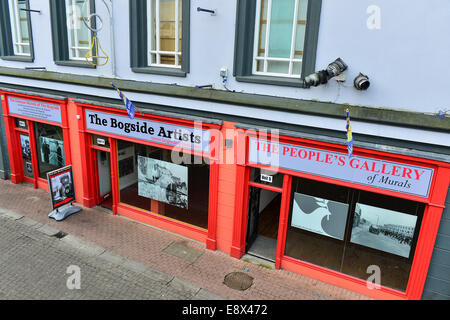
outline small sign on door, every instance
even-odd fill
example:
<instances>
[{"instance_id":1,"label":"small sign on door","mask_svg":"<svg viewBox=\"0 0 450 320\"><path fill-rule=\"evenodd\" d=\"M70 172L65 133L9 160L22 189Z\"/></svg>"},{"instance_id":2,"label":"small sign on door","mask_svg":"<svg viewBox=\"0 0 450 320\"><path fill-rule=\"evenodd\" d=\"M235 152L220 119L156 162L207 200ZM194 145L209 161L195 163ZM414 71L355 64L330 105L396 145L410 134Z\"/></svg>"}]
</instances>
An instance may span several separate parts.
<instances>
[{"instance_id":1,"label":"small sign on door","mask_svg":"<svg viewBox=\"0 0 450 320\"><path fill-rule=\"evenodd\" d=\"M261 181L271 183L273 182L273 177L271 175L261 174L260 179Z\"/></svg>"},{"instance_id":2,"label":"small sign on door","mask_svg":"<svg viewBox=\"0 0 450 320\"><path fill-rule=\"evenodd\" d=\"M98 145L105 145L106 143L105 139L99 138L96 139Z\"/></svg>"}]
</instances>

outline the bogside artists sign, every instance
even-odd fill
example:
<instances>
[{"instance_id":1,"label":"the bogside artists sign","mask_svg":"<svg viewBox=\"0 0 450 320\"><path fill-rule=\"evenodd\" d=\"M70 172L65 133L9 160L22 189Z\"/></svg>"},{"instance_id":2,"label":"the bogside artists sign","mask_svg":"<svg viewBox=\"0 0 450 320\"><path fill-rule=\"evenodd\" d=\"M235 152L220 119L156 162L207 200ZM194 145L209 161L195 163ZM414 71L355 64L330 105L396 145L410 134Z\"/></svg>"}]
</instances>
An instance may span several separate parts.
<instances>
[{"instance_id":1,"label":"the bogside artists sign","mask_svg":"<svg viewBox=\"0 0 450 320\"><path fill-rule=\"evenodd\" d=\"M86 110L86 128L90 130L143 140L180 148L181 149L186 149L200 151L208 153L210 149L210 131L199 128L182 126L166 123L136 118L132 119L126 116L104 113L90 110Z\"/></svg>"},{"instance_id":2,"label":"the bogside artists sign","mask_svg":"<svg viewBox=\"0 0 450 320\"><path fill-rule=\"evenodd\" d=\"M8 97L8 101L9 113L14 115L52 122L60 124L62 123L61 109L61 105L44 102L26 99L15 97Z\"/></svg>"},{"instance_id":3,"label":"the bogside artists sign","mask_svg":"<svg viewBox=\"0 0 450 320\"><path fill-rule=\"evenodd\" d=\"M274 143L269 141L250 138L249 153L249 162L251 163L267 165L320 176L398 192L423 197L428 197L434 172L431 168L409 165L365 157L355 156L349 158L347 154L280 143Z\"/></svg>"}]
</instances>

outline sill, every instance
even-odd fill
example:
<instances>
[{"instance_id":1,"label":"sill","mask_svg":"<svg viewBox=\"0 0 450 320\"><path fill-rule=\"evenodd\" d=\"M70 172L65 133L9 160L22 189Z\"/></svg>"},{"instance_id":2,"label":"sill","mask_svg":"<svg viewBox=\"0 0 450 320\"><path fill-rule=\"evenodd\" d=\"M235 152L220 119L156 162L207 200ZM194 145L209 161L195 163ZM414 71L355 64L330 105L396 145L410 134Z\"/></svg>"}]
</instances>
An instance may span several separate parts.
<instances>
[{"instance_id":1,"label":"sill","mask_svg":"<svg viewBox=\"0 0 450 320\"><path fill-rule=\"evenodd\" d=\"M28 62L34 62L34 57L32 56L19 56L15 55L13 56L2 56L1 59L11 61Z\"/></svg>"},{"instance_id":2,"label":"sill","mask_svg":"<svg viewBox=\"0 0 450 320\"><path fill-rule=\"evenodd\" d=\"M55 61L56 66L57 65L64 66L76 67L85 68L96 69L96 66L93 66L89 64L86 62L70 60L65 60L67 61Z\"/></svg>"},{"instance_id":3,"label":"sill","mask_svg":"<svg viewBox=\"0 0 450 320\"><path fill-rule=\"evenodd\" d=\"M182 77L186 77L187 73L181 69L170 68L158 67L131 67L132 71L136 73L141 73L154 74L170 76Z\"/></svg>"},{"instance_id":4,"label":"sill","mask_svg":"<svg viewBox=\"0 0 450 320\"><path fill-rule=\"evenodd\" d=\"M247 76L236 76L236 80L240 82L246 82L264 84L270 85L285 86L296 87L301 88L305 88L304 84L303 79L296 79L280 77L255 75L251 75Z\"/></svg>"}]
</instances>

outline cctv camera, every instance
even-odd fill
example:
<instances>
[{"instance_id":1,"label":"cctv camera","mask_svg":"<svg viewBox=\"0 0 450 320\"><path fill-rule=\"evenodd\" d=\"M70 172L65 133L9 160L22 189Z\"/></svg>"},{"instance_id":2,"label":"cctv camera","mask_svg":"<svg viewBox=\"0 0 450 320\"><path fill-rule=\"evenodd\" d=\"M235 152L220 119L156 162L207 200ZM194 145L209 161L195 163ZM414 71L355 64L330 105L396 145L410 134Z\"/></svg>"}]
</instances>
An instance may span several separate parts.
<instances>
[{"instance_id":1,"label":"cctv camera","mask_svg":"<svg viewBox=\"0 0 450 320\"><path fill-rule=\"evenodd\" d=\"M340 57L333 62L328 65L327 69L316 72L306 77L305 77L304 81L305 87L317 86L321 84L325 84L332 78L339 75L347 69L347 65Z\"/></svg>"},{"instance_id":2,"label":"cctv camera","mask_svg":"<svg viewBox=\"0 0 450 320\"><path fill-rule=\"evenodd\" d=\"M370 84L369 78L365 75L361 73L354 79L354 85L357 90L366 90L369 88Z\"/></svg>"}]
</instances>

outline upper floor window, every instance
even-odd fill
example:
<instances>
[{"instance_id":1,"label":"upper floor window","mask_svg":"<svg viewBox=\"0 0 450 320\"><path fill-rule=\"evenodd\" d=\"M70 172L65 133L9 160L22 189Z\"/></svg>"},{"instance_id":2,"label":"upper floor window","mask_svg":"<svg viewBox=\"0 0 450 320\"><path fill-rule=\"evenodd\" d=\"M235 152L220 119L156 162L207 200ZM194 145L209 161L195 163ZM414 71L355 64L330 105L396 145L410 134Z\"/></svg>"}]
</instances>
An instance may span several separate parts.
<instances>
[{"instance_id":1,"label":"upper floor window","mask_svg":"<svg viewBox=\"0 0 450 320\"><path fill-rule=\"evenodd\" d=\"M255 45L253 65L253 73L258 74L301 78L301 72L306 25L308 0L257 0L257 9L255 31Z\"/></svg>"},{"instance_id":2,"label":"upper floor window","mask_svg":"<svg viewBox=\"0 0 450 320\"><path fill-rule=\"evenodd\" d=\"M183 0L148 0L148 17L150 17L148 24L148 30L149 56L148 60L150 66L160 66L181 68L182 52L181 53L182 43L182 4Z\"/></svg>"},{"instance_id":3,"label":"upper floor window","mask_svg":"<svg viewBox=\"0 0 450 320\"><path fill-rule=\"evenodd\" d=\"M91 6L84 0L65 0L66 7L67 25L68 36L69 58L71 60L80 60L85 61L92 44L92 39L91 32L86 25L88 18L92 13Z\"/></svg>"},{"instance_id":4,"label":"upper floor window","mask_svg":"<svg viewBox=\"0 0 450 320\"><path fill-rule=\"evenodd\" d=\"M26 61L32 62L33 60L32 35L31 28L29 8L29 0L0 0L0 53L3 59Z\"/></svg>"},{"instance_id":5,"label":"upper floor window","mask_svg":"<svg viewBox=\"0 0 450 320\"><path fill-rule=\"evenodd\" d=\"M190 13L190 0L135 0L130 2L130 35L131 67L134 72L149 73L178 76L185 76L189 71L189 35Z\"/></svg>"},{"instance_id":6,"label":"upper floor window","mask_svg":"<svg viewBox=\"0 0 450 320\"><path fill-rule=\"evenodd\" d=\"M95 67L96 61L96 48L92 46L93 31L96 26L96 18L89 19L95 11L94 4L95 0L50 0L51 24L52 30L53 50L54 60L56 64L60 65L80 67Z\"/></svg>"},{"instance_id":7,"label":"upper floor window","mask_svg":"<svg viewBox=\"0 0 450 320\"><path fill-rule=\"evenodd\" d=\"M315 71L315 61L321 6L321 0L238 0L236 31L234 74L238 81L243 81L293 86L303 86L303 78Z\"/></svg>"}]
</instances>

